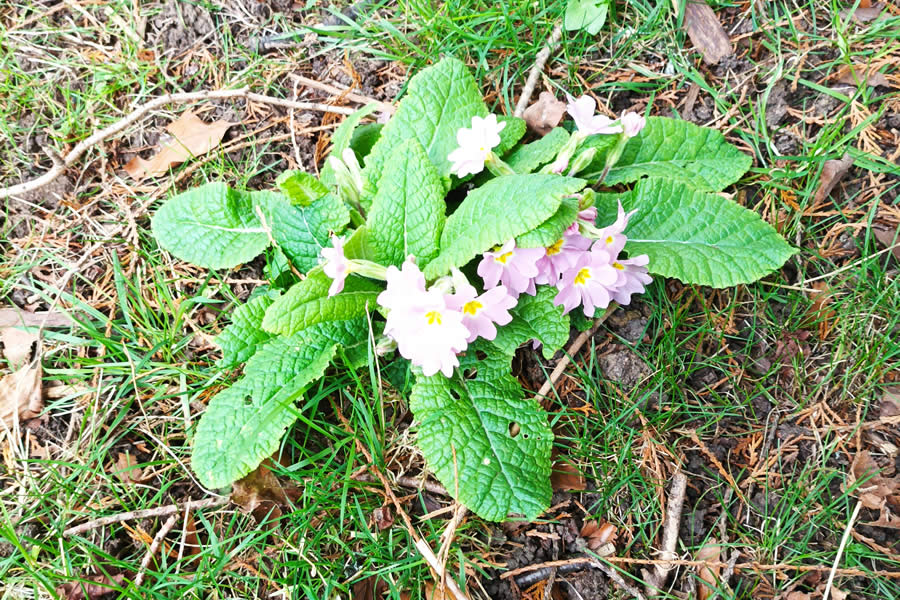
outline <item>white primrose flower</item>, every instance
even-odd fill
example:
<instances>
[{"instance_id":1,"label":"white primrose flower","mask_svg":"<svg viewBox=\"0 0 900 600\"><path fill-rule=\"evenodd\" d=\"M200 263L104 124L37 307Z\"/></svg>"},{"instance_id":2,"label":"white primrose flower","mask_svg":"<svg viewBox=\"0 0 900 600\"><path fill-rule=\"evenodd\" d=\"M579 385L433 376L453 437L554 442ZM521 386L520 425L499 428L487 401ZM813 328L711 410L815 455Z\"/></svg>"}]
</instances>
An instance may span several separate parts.
<instances>
[{"instance_id":1,"label":"white primrose flower","mask_svg":"<svg viewBox=\"0 0 900 600\"><path fill-rule=\"evenodd\" d=\"M478 117L472 117L472 128L460 128L457 133L457 141L460 146L449 154L448 158L452 163L451 172L459 177L482 172L493 148L500 144L500 138L499 134L505 126L506 122L498 122L496 115L491 114L484 118Z\"/></svg>"}]
</instances>

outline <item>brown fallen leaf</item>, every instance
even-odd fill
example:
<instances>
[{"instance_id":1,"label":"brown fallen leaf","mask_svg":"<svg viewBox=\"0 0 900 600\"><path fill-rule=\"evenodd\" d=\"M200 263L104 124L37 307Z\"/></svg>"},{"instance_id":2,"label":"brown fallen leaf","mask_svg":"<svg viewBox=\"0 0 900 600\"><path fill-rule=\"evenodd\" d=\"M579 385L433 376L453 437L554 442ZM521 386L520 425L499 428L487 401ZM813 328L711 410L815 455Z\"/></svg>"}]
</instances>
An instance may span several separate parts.
<instances>
[{"instance_id":1,"label":"brown fallen leaf","mask_svg":"<svg viewBox=\"0 0 900 600\"><path fill-rule=\"evenodd\" d=\"M851 8L846 8L840 11L840 16L845 20L849 15L858 22L863 23L871 22L879 17L884 7L884 3L880 2L873 2L870 0L861 0L855 11L851 12Z\"/></svg>"},{"instance_id":2,"label":"brown fallen leaf","mask_svg":"<svg viewBox=\"0 0 900 600\"><path fill-rule=\"evenodd\" d=\"M553 491L581 491L586 489L586 483L584 477L578 468L563 460L557 460L553 466L551 473L551 483Z\"/></svg>"},{"instance_id":3,"label":"brown fallen leaf","mask_svg":"<svg viewBox=\"0 0 900 600\"><path fill-rule=\"evenodd\" d=\"M880 473L881 470L866 450L858 452L851 465L847 480L848 489L855 486L858 481L863 481L852 493L857 497L864 507L875 510L881 510L883 514L886 508L890 505L896 510L900 510L900 477L887 477Z\"/></svg>"},{"instance_id":4,"label":"brown fallen leaf","mask_svg":"<svg viewBox=\"0 0 900 600\"><path fill-rule=\"evenodd\" d=\"M879 224L872 225L872 233L878 242L885 248L892 248L891 252L896 259L900 261L900 228L891 228L887 226Z\"/></svg>"},{"instance_id":5,"label":"brown fallen leaf","mask_svg":"<svg viewBox=\"0 0 900 600\"><path fill-rule=\"evenodd\" d=\"M810 594L805 592L793 591L784 596L784 600L810 600Z\"/></svg>"},{"instance_id":6,"label":"brown fallen leaf","mask_svg":"<svg viewBox=\"0 0 900 600\"><path fill-rule=\"evenodd\" d=\"M394 521L394 517L390 507L386 505L373 510L373 520L376 527L380 530L384 530L393 526Z\"/></svg>"},{"instance_id":7,"label":"brown fallen leaf","mask_svg":"<svg viewBox=\"0 0 900 600\"><path fill-rule=\"evenodd\" d=\"M845 65L839 69L832 77L836 82L856 86L864 83L870 86L893 87L892 83L885 74L881 73L876 66Z\"/></svg>"},{"instance_id":8,"label":"brown fallen leaf","mask_svg":"<svg viewBox=\"0 0 900 600\"><path fill-rule=\"evenodd\" d=\"M547 134L560 123L566 111L566 103L558 100L551 92L543 91L539 96L538 100L525 110L523 116L529 129L543 136Z\"/></svg>"},{"instance_id":9,"label":"brown fallen leaf","mask_svg":"<svg viewBox=\"0 0 900 600\"><path fill-rule=\"evenodd\" d=\"M38 336L33 333L14 327L2 327L0 330L0 344L2 344L4 358L7 360L11 368L15 369L23 366L30 361L36 348L35 344L39 342Z\"/></svg>"},{"instance_id":10,"label":"brown fallen leaf","mask_svg":"<svg viewBox=\"0 0 900 600\"><path fill-rule=\"evenodd\" d=\"M142 469L137 466L137 459L133 454L120 452L113 468L113 472L123 483L139 483L145 480Z\"/></svg>"},{"instance_id":11,"label":"brown fallen leaf","mask_svg":"<svg viewBox=\"0 0 900 600\"><path fill-rule=\"evenodd\" d=\"M20 422L39 416L43 409L42 388L42 368L39 360L31 364L34 353L39 351L38 336L13 327L0 329L0 340L3 346L3 355L11 367L16 370L0 378L0 419L6 427L12 428L16 421Z\"/></svg>"},{"instance_id":12,"label":"brown fallen leaf","mask_svg":"<svg viewBox=\"0 0 900 600\"><path fill-rule=\"evenodd\" d=\"M354 600L380 600L388 590L388 586L385 581L372 575L353 584L351 588L352 592L351 597Z\"/></svg>"},{"instance_id":13,"label":"brown fallen leaf","mask_svg":"<svg viewBox=\"0 0 900 600\"><path fill-rule=\"evenodd\" d=\"M230 499L245 512L251 514L258 523L277 521L283 515L283 509L288 509L299 495L298 488L291 486L284 486L266 464L272 464L266 461L249 474L234 483Z\"/></svg>"},{"instance_id":14,"label":"brown fallen leaf","mask_svg":"<svg viewBox=\"0 0 900 600\"><path fill-rule=\"evenodd\" d=\"M31 327L61 327L71 325L73 321L69 316L64 313L53 311L30 312L16 308L0 308L0 327L16 327L20 326Z\"/></svg>"},{"instance_id":15,"label":"brown fallen leaf","mask_svg":"<svg viewBox=\"0 0 900 600\"><path fill-rule=\"evenodd\" d=\"M812 302L805 321L804 326L816 325L818 329L818 336L820 340L825 340L836 322L836 313L832 306L834 298L830 287L823 281L812 283L812 288L818 291L818 293L810 293Z\"/></svg>"},{"instance_id":16,"label":"brown fallen leaf","mask_svg":"<svg viewBox=\"0 0 900 600\"><path fill-rule=\"evenodd\" d=\"M124 581L124 575L116 575L111 578L105 575L96 575L87 577L82 581L66 583L56 589L57 594L64 600L101 600L118 595L117 589L123 585Z\"/></svg>"},{"instance_id":17,"label":"brown fallen leaf","mask_svg":"<svg viewBox=\"0 0 900 600\"><path fill-rule=\"evenodd\" d=\"M724 58L733 53L731 42L721 23L715 13L704 0L688 0L684 6L683 27L694 45L701 53L705 62L711 65L717 64ZM679 0L673 0L676 12L679 10Z\"/></svg>"},{"instance_id":18,"label":"brown fallen leaf","mask_svg":"<svg viewBox=\"0 0 900 600\"><path fill-rule=\"evenodd\" d=\"M825 162L821 175L818 188L815 194L814 201L816 205L823 203L834 188L846 174L853 164L853 158L848 154L844 154L841 159L832 159Z\"/></svg>"},{"instance_id":19,"label":"brown fallen leaf","mask_svg":"<svg viewBox=\"0 0 900 600\"><path fill-rule=\"evenodd\" d=\"M698 600L706 600L717 589L721 574L721 566L702 566L698 567L698 577L703 583L697 587ZM696 560L701 561L718 563L720 560L721 550L721 546L717 544L716 538L711 538L709 542L702 547L697 553Z\"/></svg>"},{"instance_id":20,"label":"brown fallen leaf","mask_svg":"<svg viewBox=\"0 0 900 600\"><path fill-rule=\"evenodd\" d=\"M881 404L879 410L879 418L885 418L894 417L900 415L900 386L894 386L885 389L883 392Z\"/></svg>"},{"instance_id":21,"label":"brown fallen leaf","mask_svg":"<svg viewBox=\"0 0 900 600\"><path fill-rule=\"evenodd\" d=\"M425 600L443 600L452 596L445 591L445 586L436 586L431 582L427 582L425 585Z\"/></svg>"},{"instance_id":22,"label":"brown fallen leaf","mask_svg":"<svg viewBox=\"0 0 900 600\"><path fill-rule=\"evenodd\" d=\"M579 533L581 537L585 539L590 550L596 551L607 543L615 543L618 532L616 527L611 523L604 521L591 520L584 523Z\"/></svg>"},{"instance_id":23,"label":"brown fallen leaf","mask_svg":"<svg viewBox=\"0 0 900 600\"><path fill-rule=\"evenodd\" d=\"M205 123L191 111L187 111L178 119L168 125L166 129L173 138L162 145L160 151L148 161L136 155L124 166L124 170L136 180L166 174L170 168L196 156L205 154L218 146L227 130L236 123L221 120L211 123Z\"/></svg>"}]
</instances>

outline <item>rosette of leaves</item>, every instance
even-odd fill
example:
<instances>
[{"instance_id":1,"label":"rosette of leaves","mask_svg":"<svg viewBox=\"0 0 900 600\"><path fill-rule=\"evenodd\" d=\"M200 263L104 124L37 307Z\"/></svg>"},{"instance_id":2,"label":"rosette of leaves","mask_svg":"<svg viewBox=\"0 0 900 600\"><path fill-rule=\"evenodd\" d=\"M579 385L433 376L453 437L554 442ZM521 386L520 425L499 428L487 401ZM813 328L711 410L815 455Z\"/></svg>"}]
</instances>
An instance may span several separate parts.
<instances>
[{"instance_id":1,"label":"rosette of leaves","mask_svg":"<svg viewBox=\"0 0 900 600\"><path fill-rule=\"evenodd\" d=\"M203 485L225 488L278 450L282 438L304 409L313 409L318 397L309 388L333 369L364 368L382 323L375 301L383 283L351 274L342 293L328 297L329 280L320 269L320 253L332 233L345 236L347 256L396 266L412 253L430 281L475 260L484 252L514 237L521 247L550 245L574 222L577 205L571 199L601 176L610 144L596 139L597 157L579 178L535 172L553 160L570 135L560 127L541 139L523 144L524 122L509 117L497 150L516 173L498 177L483 173L467 184L451 176L448 154L456 147L456 130L489 113L475 81L461 61L447 58L414 76L392 119L382 127L361 124L370 107L346 119L334 135L332 154L339 157L349 147L364 164L357 201L348 206L333 170L325 168L322 181L300 171L283 174L275 191L245 191L216 181L169 198L153 216L152 231L162 247L181 259L212 269L232 269L266 252L272 284L233 312L231 323L218 335L223 370L243 366L241 377L212 398L193 435L193 468ZM549 505L552 434L546 414L510 373L512 354L526 341L538 339L547 358L562 347L569 337L569 319L554 302L553 288L544 288L535 296L521 296L512 320L491 343L482 339L470 347L453 377L417 375L408 401L417 421L418 443L432 472L457 498L482 517L498 521L516 513L534 519ZM752 162L715 131L672 119L650 118L641 134L628 141L617 163L609 171L603 185L621 187L621 194L597 194L600 224L611 222L618 199L637 212L629 224L627 252L650 255L650 272L690 283L720 287L752 282L780 267L794 251L760 216L718 193L744 175Z\"/></svg>"}]
</instances>

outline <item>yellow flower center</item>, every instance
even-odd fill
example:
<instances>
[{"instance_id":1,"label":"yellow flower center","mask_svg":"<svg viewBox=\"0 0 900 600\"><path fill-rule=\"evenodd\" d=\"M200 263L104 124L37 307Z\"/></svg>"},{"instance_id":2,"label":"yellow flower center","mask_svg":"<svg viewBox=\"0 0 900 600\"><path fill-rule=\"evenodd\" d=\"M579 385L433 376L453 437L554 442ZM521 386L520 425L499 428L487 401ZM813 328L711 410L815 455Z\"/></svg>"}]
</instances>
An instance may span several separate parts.
<instances>
[{"instance_id":1,"label":"yellow flower center","mask_svg":"<svg viewBox=\"0 0 900 600\"><path fill-rule=\"evenodd\" d=\"M574 279L574 284L579 285L585 285L588 279L590 279L592 276L590 268L586 267L580 270L576 275Z\"/></svg>"},{"instance_id":2,"label":"yellow flower center","mask_svg":"<svg viewBox=\"0 0 900 600\"><path fill-rule=\"evenodd\" d=\"M466 303L463 307L463 312L473 316L477 314L477 312L483 308L483 304L475 300L473 300Z\"/></svg>"},{"instance_id":3,"label":"yellow flower center","mask_svg":"<svg viewBox=\"0 0 900 600\"><path fill-rule=\"evenodd\" d=\"M611 245L613 243L614 239L612 236L608 236L605 241L607 245Z\"/></svg>"},{"instance_id":4,"label":"yellow flower center","mask_svg":"<svg viewBox=\"0 0 900 600\"><path fill-rule=\"evenodd\" d=\"M498 262L502 264L506 264L506 263L513 254L513 252L511 251L495 257L496 262Z\"/></svg>"},{"instance_id":5,"label":"yellow flower center","mask_svg":"<svg viewBox=\"0 0 900 600\"><path fill-rule=\"evenodd\" d=\"M437 311L431 311L425 314L429 325L441 325L442 321L442 315Z\"/></svg>"},{"instance_id":6,"label":"yellow flower center","mask_svg":"<svg viewBox=\"0 0 900 600\"><path fill-rule=\"evenodd\" d=\"M564 238L560 238L560 239L550 246L546 248L546 254L549 256L555 255L560 252L564 242Z\"/></svg>"},{"instance_id":7,"label":"yellow flower center","mask_svg":"<svg viewBox=\"0 0 900 600\"><path fill-rule=\"evenodd\" d=\"M622 264L618 262L614 262L612 266L617 269L620 270L625 270L625 268Z\"/></svg>"}]
</instances>

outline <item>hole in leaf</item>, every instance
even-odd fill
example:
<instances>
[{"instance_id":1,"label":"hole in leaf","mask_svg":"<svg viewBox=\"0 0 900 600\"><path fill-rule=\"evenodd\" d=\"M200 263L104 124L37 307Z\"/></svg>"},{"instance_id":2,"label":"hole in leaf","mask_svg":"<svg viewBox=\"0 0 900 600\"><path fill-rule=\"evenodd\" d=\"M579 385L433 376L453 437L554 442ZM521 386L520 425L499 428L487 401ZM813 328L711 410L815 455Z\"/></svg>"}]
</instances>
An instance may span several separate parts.
<instances>
[{"instance_id":1,"label":"hole in leaf","mask_svg":"<svg viewBox=\"0 0 900 600\"><path fill-rule=\"evenodd\" d=\"M515 438L519 433L520 432L520 428L519 424L515 422L511 422L509 426L509 431L510 437Z\"/></svg>"},{"instance_id":2,"label":"hole in leaf","mask_svg":"<svg viewBox=\"0 0 900 600\"><path fill-rule=\"evenodd\" d=\"M464 377L467 379L472 379L476 377L477 375L477 368L471 368L464 371Z\"/></svg>"},{"instance_id":3,"label":"hole in leaf","mask_svg":"<svg viewBox=\"0 0 900 600\"><path fill-rule=\"evenodd\" d=\"M485 360L487 358L487 354L485 352L478 350L475 354L476 358L481 361L481 360Z\"/></svg>"}]
</instances>

